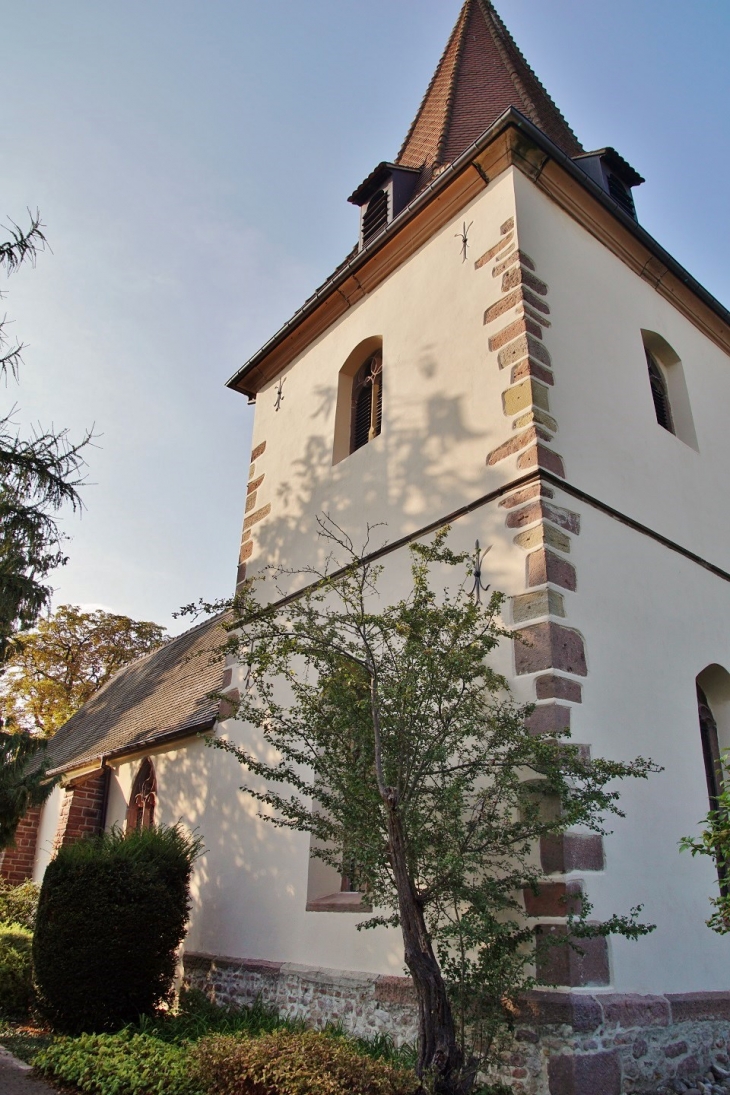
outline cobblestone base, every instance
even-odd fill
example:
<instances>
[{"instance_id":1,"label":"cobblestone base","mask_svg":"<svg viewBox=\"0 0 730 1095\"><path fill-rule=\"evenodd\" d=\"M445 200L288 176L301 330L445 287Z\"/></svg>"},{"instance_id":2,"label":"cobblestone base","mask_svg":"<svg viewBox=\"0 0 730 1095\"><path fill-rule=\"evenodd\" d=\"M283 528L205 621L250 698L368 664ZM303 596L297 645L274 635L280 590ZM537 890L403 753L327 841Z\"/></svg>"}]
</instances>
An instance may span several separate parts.
<instances>
[{"instance_id":1,"label":"cobblestone base","mask_svg":"<svg viewBox=\"0 0 730 1095\"><path fill-rule=\"evenodd\" d=\"M718 1090L730 1090L720 1084L723 1076L730 1076L730 993L699 993L659 996L546 992L530 993L522 1002L512 1046L505 1056L498 1077L509 1083L516 1095L647 1095L663 1091L703 1091L695 1086L714 1065ZM258 997L289 1017L305 1018L313 1027L321 1028L329 1021L339 1021L354 1034L365 1037L387 1032L397 1043L415 1042L417 1031L415 999L408 978L372 975L289 964L189 953L184 956L185 984L200 989L220 1004L251 1003Z\"/></svg>"}]
</instances>

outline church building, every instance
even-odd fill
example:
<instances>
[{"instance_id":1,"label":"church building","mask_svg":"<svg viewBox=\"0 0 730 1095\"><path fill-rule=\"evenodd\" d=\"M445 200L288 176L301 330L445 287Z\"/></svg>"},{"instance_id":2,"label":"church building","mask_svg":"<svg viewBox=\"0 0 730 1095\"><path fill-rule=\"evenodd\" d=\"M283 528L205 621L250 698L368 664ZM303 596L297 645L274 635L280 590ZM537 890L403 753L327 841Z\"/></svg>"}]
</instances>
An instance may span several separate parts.
<instances>
[{"instance_id":1,"label":"church building","mask_svg":"<svg viewBox=\"0 0 730 1095\"><path fill-rule=\"evenodd\" d=\"M681 837L695 833L722 786L721 753L730 747L730 543L725 505L730 454L730 315L638 222L632 191L645 180L613 147L585 150L517 47L490 0L466 0L399 154L378 164L349 197L360 215L358 245L307 302L228 382L256 407L248 487L230 481L245 506L237 582L272 564L295 568L322 561L317 516L329 513L358 546L377 522L388 545L381 584L388 598L401 596L408 573L408 545L449 523L454 549L488 548L483 578L507 596L503 621L517 636L495 651L494 668L506 677L517 701L536 704L529 729L543 735L569 727L574 742L608 759L652 758L663 771L620 787L622 810L609 836L576 831L538 848L544 881L539 894L524 893L525 915L536 928L565 931L566 895L587 894L598 921L640 905L655 931L640 941L589 939L582 954L556 947L537 973L548 986L526 999L505 1077L523 1095L621 1095L730 1066L730 948L705 925L720 884L711 862L678 851ZM215 660L225 621L215 617L122 670L65 725L49 745L53 768L63 778L44 807L27 815L0 868L6 879L41 878L55 847L106 826L181 822L201 835L207 850L195 871L193 916L183 955L185 978L223 1001L265 1000L318 1024L336 1018L361 1035L383 1031L412 1041L416 1017L398 930L356 931L368 908L334 871L310 855L310 837L262 822L255 802L239 791L244 774L231 755L205 747L204 733L250 742L230 703L209 699L217 691L236 699L245 682L242 668Z\"/></svg>"}]
</instances>

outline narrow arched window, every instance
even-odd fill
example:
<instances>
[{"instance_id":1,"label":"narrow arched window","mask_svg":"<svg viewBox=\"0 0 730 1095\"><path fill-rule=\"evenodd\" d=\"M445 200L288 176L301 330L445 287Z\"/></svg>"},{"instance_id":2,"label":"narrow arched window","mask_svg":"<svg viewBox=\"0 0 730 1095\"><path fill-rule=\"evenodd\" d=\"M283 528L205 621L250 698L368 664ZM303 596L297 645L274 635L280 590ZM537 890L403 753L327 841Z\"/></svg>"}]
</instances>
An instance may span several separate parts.
<instances>
[{"instance_id":1,"label":"narrow arched window","mask_svg":"<svg viewBox=\"0 0 730 1095\"><path fill-rule=\"evenodd\" d=\"M135 778L127 812L127 830L137 830L150 828L154 825L157 787L155 772L150 758L144 758Z\"/></svg>"},{"instance_id":2,"label":"narrow arched window","mask_svg":"<svg viewBox=\"0 0 730 1095\"><path fill-rule=\"evenodd\" d=\"M646 357L652 394L656 417L658 424L671 433L675 433L672 416L667 383L661 366L650 350L646 349Z\"/></svg>"},{"instance_id":3,"label":"narrow arched window","mask_svg":"<svg viewBox=\"0 0 730 1095\"><path fill-rule=\"evenodd\" d=\"M363 446L370 440L380 434L382 419L382 354L378 352L370 356L357 371L353 380L352 397L351 438L350 451L353 452Z\"/></svg>"},{"instance_id":4,"label":"narrow arched window","mask_svg":"<svg viewBox=\"0 0 730 1095\"><path fill-rule=\"evenodd\" d=\"M712 810L717 809L718 799L722 789L722 767L717 724L707 698L702 688L697 684L697 692L698 712L704 763L710 806Z\"/></svg>"}]
</instances>

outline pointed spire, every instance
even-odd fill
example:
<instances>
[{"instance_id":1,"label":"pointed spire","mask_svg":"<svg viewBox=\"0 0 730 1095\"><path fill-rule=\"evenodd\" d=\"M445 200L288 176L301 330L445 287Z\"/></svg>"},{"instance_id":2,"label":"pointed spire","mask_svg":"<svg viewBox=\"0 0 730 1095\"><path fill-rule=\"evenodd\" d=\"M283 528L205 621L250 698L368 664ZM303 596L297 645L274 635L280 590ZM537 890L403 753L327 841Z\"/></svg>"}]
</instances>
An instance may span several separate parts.
<instances>
[{"instance_id":1,"label":"pointed spire","mask_svg":"<svg viewBox=\"0 0 730 1095\"><path fill-rule=\"evenodd\" d=\"M424 168L429 176L458 157L474 141L511 105L518 109L568 155L577 156L583 149L562 115L522 55L490 0L465 0L455 27L396 161L401 167Z\"/></svg>"}]
</instances>

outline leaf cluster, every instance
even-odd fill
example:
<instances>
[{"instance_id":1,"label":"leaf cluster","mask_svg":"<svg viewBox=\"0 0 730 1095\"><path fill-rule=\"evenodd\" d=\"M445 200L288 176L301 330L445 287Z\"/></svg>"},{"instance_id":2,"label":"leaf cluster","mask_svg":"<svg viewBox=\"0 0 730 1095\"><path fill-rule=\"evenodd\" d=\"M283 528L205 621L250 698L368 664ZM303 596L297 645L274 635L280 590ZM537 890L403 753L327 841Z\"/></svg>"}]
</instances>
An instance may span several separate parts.
<instances>
[{"instance_id":1,"label":"leaf cluster","mask_svg":"<svg viewBox=\"0 0 730 1095\"><path fill-rule=\"evenodd\" d=\"M689 851L693 857L697 855L709 857L715 864L720 882L720 895L710 901L714 911L706 923L714 931L722 935L730 933L730 888L728 884L728 871L730 863L730 785L725 780L715 800L715 808L710 810L702 822L704 827L699 837L684 836L680 842L680 851ZM725 752L722 757L723 771L726 771L730 758L730 752Z\"/></svg>"}]
</instances>

